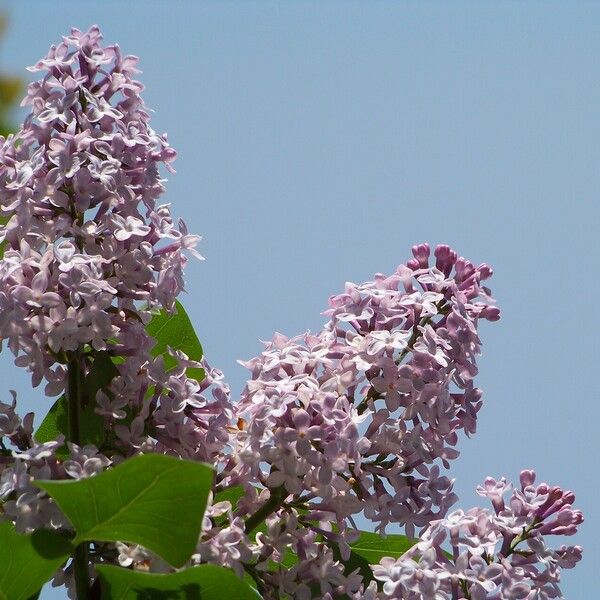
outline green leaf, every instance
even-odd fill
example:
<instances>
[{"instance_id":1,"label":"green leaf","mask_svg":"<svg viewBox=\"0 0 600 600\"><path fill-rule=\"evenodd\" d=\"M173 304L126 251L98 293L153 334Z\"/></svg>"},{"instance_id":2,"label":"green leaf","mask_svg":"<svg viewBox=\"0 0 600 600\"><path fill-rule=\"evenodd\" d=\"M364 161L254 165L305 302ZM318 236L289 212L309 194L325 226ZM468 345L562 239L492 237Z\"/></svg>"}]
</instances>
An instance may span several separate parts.
<instances>
[{"instance_id":1,"label":"green leaf","mask_svg":"<svg viewBox=\"0 0 600 600\"><path fill-rule=\"evenodd\" d=\"M338 546L334 544L330 544L335 559L341 562L344 566L344 574L347 576L358 569L363 581L367 584L374 579L370 565L367 559L352 551L347 561L343 561Z\"/></svg>"},{"instance_id":2,"label":"green leaf","mask_svg":"<svg viewBox=\"0 0 600 600\"><path fill-rule=\"evenodd\" d=\"M90 404L95 406L95 400L97 392L102 389L106 389L119 372L112 359L111 355L105 351L97 351L94 356L94 361L86 378L84 388L86 396L86 404Z\"/></svg>"},{"instance_id":3,"label":"green leaf","mask_svg":"<svg viewBox=\"0 0 600 600\"><path fill-rule=\"evenodd\" d=\"M368 561L369 564L378 564L382 558L388 556L394 558L398 558L411 548L418 540L409 538L403 535L395 534L383 536L370 532L361 532L360 537L350 545L353 553L357 554Z\"/></svg>"},{"instance_id":4,"label":"green leaf","mask_svg":"<svg viewBox=\"0 0 600 600\"><path fill-rule=\"evenodd\" d=\"M96 404L95 400L97 392L101 389L106 389L114 377L118 375L118 371L107 352L102 351L96 353L93 364L84 382L84 388L86 396L82 407L80 419L81 445L90 444L100 446L104 440L104 421L103 417L95 413ZM68 399L63 395L56 401L47 414L34 435L35 439L41 443L56 439L61 434L68 438ZM69 453L63 448L59 454L62 458Z\"/></svg>"},{"instance_id":5,"label":"green leaf","mask_svg":"<svg viewBox=\"0 0 600 600\"><path fill-rule=\"evenodd\" d=\"M140 544L159 555L173 566L180 567L186 562L194 551L197 543L208 495L212 485L213 473L211 468L200 463L158 454L146 454L129 459L121 464L94 477L77 481L36 481L36 485L49 493L72 523L77 533L75 544L84 541L119 541Z\"/></svg>"},{"instance_id":6,"label":"green leaf","mask_svg":"<svg viewBox=\"0 0 600 600\"><path fill-rule=\"evenodd\" d=\"M68 431L68 402L66 396L63 395L54 403L44 418L34 435L35 440L41 443L47 442L55 439L61 434L67 437Z\"/></svg>"},{"instance_id":7,"label":"green leaf","mask_svg":"<svg viewBox=\"0 0 600 600\"><path fill-rule=\"evenodd\" d=\"M344 571L346 575L358 569L366 584L374 579L371 567L371 565L378 564L383 557L389 556L397 559L418 541L399 534L383 536L370 532L361 532L359 538L354 542L350 544L351 552L349 559L345 561L342 561L337 545L332 545L335 558L344 563Z\"/></svg>"},{"instance_id":8,"label":"green leaf","mask_svg":"<svg viewBox=\"0 0 600 600\"><path fill-rule=\"evenodd\" d=\"M244 487L240 485L236 486L233 486L226 489L217 493L214 498L213 504L225 501L229 501L231 505L234 512L240 499L244 496L245 492Z\"/></svg>"},{"instance_id":9,"label":"green leaf","mask_svg":"<svg viewBox=\"0 0 600 600\"><path fill-rule=\"evenodd\" d=\"M152 352L153 356L163 355L164 365L167 370L173 368L177 363L175 359L168 354L167 347L184 352L191 360L198 361L203 357L202 347L191 322L181 303L176 300L176 310L172 313L163 310L152 318L146 327L148 334L155 338L156 344ZM204 370L197 368L191 368L187 370L188 376L200 381L204 378Z\"/></svg>"},{"instance_id":10,"label":"green leaf","mask_svg":"<svg viewBox=\"0 0 600 600\"><path fill-rule=\"evenodd\" d=\"M7 216L0 216L0 227L2 227L7 224L11 217ZM0 244L0 260L3 258L5 246L6 244L6 240L3 240Z\"/></svg>"},{"instance_id":11,"label":"green leaf","mask_svg":"<svg viewBox=\"0 0 600 600\"><path fill-rule=\"evenodd\" d=\"M239 501L245 494L245 490L243 486L239 485L237 486L233 486L217 493L215 496L213 504L224 501L229 501L231 504L233 512L235 512ZM267 525L265 520L262 520L252 531L249 536L252 541L259 532L266 533L267 531ZM216 519L217 526L225 525L227 521L226 516L221 516ZM256 487L257 494L261 491Z\"/></svg>"},{"instance_id":12,"label":"green leaf","mask_svg":"<svg viewBox=\"0 0 600 600\"><path fill-rule=\"evenodd\" d=\"M204 565L190 568L174 574L155 574L143 573L118 567L105 565L96 565L102 584L102 600L224 600L255 600L259 597L256 591L235 575L234 571L215 565Z\"/></svg>"},{"instance_id":13,"label":"green leaf","mask_svg":"<svg viewBox=\"0 0 600 600\"><path fill-rule=\"evenodd\" d=\"M42 529L36 531L31 535L17 534L11 522L2 522L0 526L0 600L26 600L34 596L44 584L51 578L54 573L69 557L74 549L71 543L54 531Z\"/></svg>"}]
</instances>

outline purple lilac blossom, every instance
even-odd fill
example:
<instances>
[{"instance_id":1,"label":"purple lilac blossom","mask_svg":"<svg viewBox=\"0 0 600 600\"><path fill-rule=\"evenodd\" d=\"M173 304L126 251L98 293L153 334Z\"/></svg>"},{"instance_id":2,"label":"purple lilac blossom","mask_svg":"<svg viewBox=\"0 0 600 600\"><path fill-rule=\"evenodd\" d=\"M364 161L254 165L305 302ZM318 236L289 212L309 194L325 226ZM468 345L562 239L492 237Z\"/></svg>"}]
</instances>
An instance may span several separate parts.
<instances>
[{"instance_id":1,"label":"purple lilac blossom","mask_svg":"<svg viewBox=\"0 0 600 600\"><path fill-rule=\"evenodd\" d=\"M145 325L158 309L172 310L178 294L184 289L183 268L199 237L189 234L184 222L174 225L168 204L156 204L165 187L158 168L170 165L176 157L165 136L157 134L149 125L149 113L140 95L143 85L132 77L138 72L136 57L123 55L117 45L102 47L100 30L95 26L85 33L75 29L30 70L44 73L42 80L32 83L22 104L32 109L18 133L0 141L2 160L0 167L0 214L9 220L0 230L5 249L0 265L0 334L16 356L16 364L30 370L34 387L45 380L47 395L57 395L65 389L67 355L78 349L84 348L83 371L89 371L99 350L126 358L107 393L99 392L96 411L105 417L107 428L115 431L121 453L153 450L210 461L228 440L229 401L225 393L202 395L212 382L222 387L217 371L210 371L202 384L186 376L186 367L200 366L176 354L178 367L167 372L161 359L150 356L154 341L145 331ZM152 441L144 436L142 422L150 421L156 434ZM127 415L131 425L122 423Z\"/></svg>"},{"instance_id":2,"label":"purple lilac blossom","mask_svg":"<svg viewBox=\"0 0 600 600\"><path fill-rule=\"evenodd\" d=\"M583 519L581 511L572 509L573 493L545 484L535 485L535 472L522 471L520 489L515 489L502 478L499 482L489 478L477 490L478 495L489 498L494 510L474 508L465 513L459 510L431 523L416 545L397 560L386 558L373 568L376 579L384 584L382 598L416 600L427 598L485 600L544 600L564 597L559 586L561 570L573 568L582 556L581 546L562 546L550 548L546 535L574 535ZM508 503L504 498L509 494Z\"/></svg>"},{"instance_id":3,"label":"purple lilac blossom","mask_svg":"<svg viewBox=\"0 0 600 600\"><path fill-rule=\"evenodd\" d=\"M0 214L4 219L0 232L5 251L0 262L0 337L15 355L15 363L31 372L34 387L44 382L46 394L54 397L65 390L68 358L77 350L83 355L80 366L85 376L100 351L122 358L110 386L96 397L96 412L104 417L105 431L114 438L105 449L68 443L68 459L62 460L55 452L64 445L64 439L38 444L33 434L33 414L19 419L14 398L11 404L0 404L0 435L14 446L11 456L0 456L0 498L4 517L14 521L19 531L27 532L42 526L57 528L70 527L52 501L35 486L34 480L89 477L135 453L155 451L213 463L228 442L231 411L226 387L219 372L180 353L171 352L178 365L167 371L162 358L150 355L155 342L144 327L158 309L173 310L176 297L184 288L183 268L200 237L189 234L184 222L174 223L168 204L158 204L165 182L159 171L164 166L169 171L176 154L165 138L150 127L149 112L140 95L144 86L136 79L138 58L122 54L117 45L102 47L100 30L95 26L84 32L74 29L29 71L42 73L42 79L31 84L22 105L32 110L17 133L0 139ZM186 376L187 367L204 367L207 376L201 383ZM71 584L69 575L58 575L57 580Z\"/></svg>"},{"instance_id":4,"label":"purple lilac blossom","mask_svg":"<svg viewBox=\"0 0 600 600\"><path fill-rule=\"evenodd\" d=\"M43 79L31 84L22 105L32 109L18 133L0 141L0 214L9 220L0 230L0 239L5 242L4 256L0 264L0 333L19 363L31 372L34 387L45 380L47 394L53 396L65 390L64 354L86 344L98 351L118 346L125 352L136 351L138 338L144 338L143 325L155 308L172 309L176 297L183 288L183 269L187 260L182 250L193 245L200 238L189 235L183 224L175 227L167 205L156 205L165 188L159 170L161 164L169 168L176 155L164 136L158 134L149 126L149 113L140 96L143 86L132 77L137 73L137 57L122 55L118 45L100 47L101 36L97 26L84 33L75 30L29 70L44 73Z\"/></svg>"},{"instance_id":5,"label":"purple lilac blossom","mask_svg":"<svg viewBox=\"0 0 600 600\"><path fill-rule=\"evenodd\" d=\"M56 453L66 440L35 441L32 413L19 418L15 400L0 404L0 438L11 443L13 452L0 454L0 518L13 520L19 531L71 527L53 502L35 486L35 479L89 478L134 454L158 452L212 463L218 472L196 550L189 564L216 563L253 578L263 598L382 600L386 598L458 599L559 598L559 569L573 567L582 554L578 546L548 550L544 535L572 535L583 517L571 508L574 494L543 484L535 487L533 471L522 472L521 485L506 504L507 481L488 478L477 492L491 500L494 510L449 511L457 499L445 470L458 455L459 434L473 435L483 399L474 384L481 344L478 334L479 320L496 321L500 316L485 282L493 273L486 264L476 266L445 245L436 246L433 260L427 243L413 247L413 258L389 275L376 274L372 282L346 284L344 292L330 298L323 330L290 338L277 333L259 356L243 363L252 373L238 403L233 404L222 372L170 349L176 367L166 370L163 357L152 357L153 340L144 328L156 309L172 310L184 283L185 251L193 253L199 237L189 234L184 222L174 224L168 204L156 204L164 189L160 166L169 168L176 155L165 139L150 128L135 57L122 55L117 45L103 47L97 26L84 33L75 29L30 70L44 73L43 79L30 85L23 104L32 108L19 133L0 140L0 215L8 220L0 231L6 249L0 264L0 339L6 339L18 365L29 369L35 387L44 381L48 396L64 391L67 356L83 349L82 370L89 371L100 351L120 357L113 381L92 400L113 438L107 448L67 443L68 457ZM401 559L386 558L373 568L376 581L365 582L360 571L345 569L360 513L381 533L392 527L421 538ZM121 543L99 545L91 559L159 573L170 567L141 546ZM72 574L68 566L57 572L53 585L66 585L73 598ZM236 485L244 490L237 504L217 497ZM202 382L188 377L188 368L203 368Z\"/></svg>"},{"instance_id":6,"label":"purple lilac blossom","mask_svg":"<svg viewBox=\"0 0 600 600\"><path fill-rule=\"evenodd\" d=\"M481 392L472 385L481 344L476 330L480 319L497 320L499 313L484 282L493 273L487 265L475 266L444 245L436 247L434 264L429 264L430 249L426 244L413 247L414 258L388 276L378 273L373 280L359 285L347 283L344 293L331 297L326 315L329 319L322 331L290 338L277 333L260 356L243 363L253 374L235 408L240 425L222 483L245 482L263 488L259 498L252 488L233 516L250 513L277 493L290 505L274 512L266 521L275 528L255 536L264 557L283 556L287 547L304 556L306 540L318 546L316 532L324 539L319 560L328 561L327 547L336 546L342 558L347 555L356 530L355 517L362 512L382 534L390 524L401 527L411 537L445 515L456 500L452 481L440 470L459 454L456 448L459 432L474 433L477 413L481 406ZM282 594L303 597L294 586L320 582L324 579L314 571L299 569L292 580L293 571L265 574L266 580ZM362 593L361 579L354 574L321 593ZM299 497L304 513L289 515ZM280 523L292 523L295 530L282 535Z\"/></svg>"}]
</instances>

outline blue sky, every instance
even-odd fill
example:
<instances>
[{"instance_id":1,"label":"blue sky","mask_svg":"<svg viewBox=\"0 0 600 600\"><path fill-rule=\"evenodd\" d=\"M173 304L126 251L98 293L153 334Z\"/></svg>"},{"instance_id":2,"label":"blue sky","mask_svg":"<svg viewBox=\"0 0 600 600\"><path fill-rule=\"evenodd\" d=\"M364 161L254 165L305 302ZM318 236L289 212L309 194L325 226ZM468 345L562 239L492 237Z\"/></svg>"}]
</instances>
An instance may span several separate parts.
<instances>
[{"instance_id":1,"label":"blue sky","mask_svg":"<svg viewBox=\"0 0 600 600\"><path fill-rule=\"evenodd\" d=\"M320 327L328 296L341 289L345 281L364 281L379 271L389 272L409 256L411 244L423 241L450 243L464 256L495 267L491 286L504 313L501 322L482 326L484 346L479 383L486 397L475 438L461 441L462 454L452 469L463 508L478 503L473 487L488 474L516 479L521 468L535 468L542 479L574 490L587 519L575 541L585 547L584 563L563 578L566 598L591 598L597 586L599 511L596 455L598 451L598 264L600 124L600 4L584 2L150 2L63 2L3 2L11 22L0 52L0 65L4 71L29 77L23 68L35 62L71 26L101 25L107 42L117 41L125 52L140 55L147 103L155 109L154 128L166 132L180 155L165 198L193 232L203 235L204 263L192 262L187 270L188 294L183 299L212 362L223 369L236 393L247 375L235 359L252 357L275 329L291 335ZM2 388L16 387L26 410L45 410L50 404L5 355L0 358ZM50 591L42 599L63 598L62 592Z\"/></svg>"}]
</instances>

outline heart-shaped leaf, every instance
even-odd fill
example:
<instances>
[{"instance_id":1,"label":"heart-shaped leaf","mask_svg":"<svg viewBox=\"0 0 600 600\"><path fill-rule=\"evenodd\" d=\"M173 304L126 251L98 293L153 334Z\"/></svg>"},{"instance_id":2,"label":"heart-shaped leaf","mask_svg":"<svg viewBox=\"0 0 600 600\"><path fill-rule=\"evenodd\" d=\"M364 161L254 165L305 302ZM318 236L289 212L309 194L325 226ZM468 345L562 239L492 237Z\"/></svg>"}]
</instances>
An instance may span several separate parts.
<instances>
[{"instance_id":1,"label":"heart-shaped leaf","mask_svg":"<svg viewBox=\"0 0 600 600\"><path fill-rule=\"evenodd\" d=\"M228 569L215 565L204 565L190 568L174 574L153 574L143 573L108 565L98 565L97 570L102 581L102 600L138 600L143 599L194 600L256 600L260 597L254 589Z\"/></svg>"},{"instance_id":2,"label":"heart-shaped leaf","mask_svg":"<svg viewBox=\"0 0 600 600\"><path fill-rule=\"evenodd\" d=\"M203 353L202 347L196 334L192 323L180 302L176 301L175 311L171 313L163 310L152 318L145 330L156 340L156 344L152 351L153 356L162 355L167 370L176 366L176 360L168 354L167 347L184 352L192 360L197 361L201 360ZM202 369L191 368L187 370L188 376L199 381L205 377Z\"/></svg>"},{"instance_id":3,"label":"heart-shaped leaf","mask_svg":"<svg viewBox=\"0 0 600 600\"><path fill-rule=\"evenodd\" d=\"M212 485L213 471L207 465L158 454L148 454L134 457L94 477L77 481L36 481L36 485L48 492L72 523L77 533L75 544L84 541L120 541L140 544L159 555L173 566L180 567L186 562L194 551L197 543L208 495Z\"/></svg>"},{"instance_id":4,"label":"heart-shaped leaf","mask_svg":"<svg viewBox=\"0 0 600 600\"><path fill-rule=\"evenodd\" d=\"M11 522L2 522L0 526L0 600L26 600L35 596L42 586L51 578L54 573L69 557L74 549L70 542L54 531L40 529L29 535L18 534Z\"/></svg>"}]
</instances>

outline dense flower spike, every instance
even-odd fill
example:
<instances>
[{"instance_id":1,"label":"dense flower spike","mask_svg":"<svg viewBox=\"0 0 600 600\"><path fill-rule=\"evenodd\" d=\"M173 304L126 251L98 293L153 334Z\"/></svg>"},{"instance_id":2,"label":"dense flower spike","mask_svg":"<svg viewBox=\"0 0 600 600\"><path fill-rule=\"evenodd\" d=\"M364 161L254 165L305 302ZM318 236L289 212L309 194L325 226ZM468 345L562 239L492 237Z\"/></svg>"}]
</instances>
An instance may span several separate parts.
<instances>
[{"instance_id":1,"label":"dense flower spike","mask_svg":"<svg viewBox=\"0 0 600 600\"><path fill-rule=\"evenodd\" d=\"M389 276L378 274L373 281L359 285L347 283L344 293L330 298L329 321L321 332L289 339L279 334L270 341L262 355L244 363L253 374L236 408L242 425L237 436L236 463L229 476L267 487L272 497L302 499L307 515L300 517L297 527L318 531L331 542L347 550L355 515L361 512L383 532L389 523L402 525L409 537L444 515L457 498L452 491L453 481L441 473L439 463L446 467L459 454L455 447L459 431L475 432L476 415L481 405L481 393L472 385L476 370L475 358L481 348L476 327L480 319L496 320L499 314L483 281L492 275L488 265L476 267L445 246L435 248L436 263L430 266L428 245L414 246L414 258ZM272 552L281 552L278 539L273 541ZM338 534L330 532L330 522L335 522ZM316 526L310 519L327 522Z\"/></svg>"},{"instance_id":2,"label":"dense flower spike","mask_svg":"<svg viewBox=\"0 0 600 600\"><path fill-rule=\"evenodd\" d=\"M253 375L236 409L249 424L238 434L240 470L263 479L269 488L283 487L292 494L302 488L320 499L319 509L335 510L341 519L362 509L384 529L388 522L426 526L434 515L431 509L436 505L442 512L453 503L452 482L440 475L438 466L430 466L438 460L446 466L456 455L457 432L474 433L476 414L481 405L480 393L471 383L476 371L475 357L480 347L476 324L480 318L496 319L498 314L489 297L489 291L479 285L492 271L485 265L476 268L444 246L437 247L436 255L453 257L432 267L427 266L428 246L418 246L413 251L422 261L401 265L392 276L377 275L374 281L358 285L347 283L345 293L330 298L329 321L322 332L289 339L277 334L261 356L245 363ZM269 464L269 472L260 474L261 465Z\"/></svg>"},{"instance_id":3,"label":"dense flower spike","mask_svg":"<svg viewBox=\"0 0 600 600\"><path fill-rule=\"evenodd\" d=\"M50 397L64 392L72 372L91 379L96 368L109 372L109 381L95 387L86 402L102 420L104 440L98 448L72 437L43 441L34 439L33 414L18 417L15 400L0 403L0 519L10 519L22 533L45 527L67 531L71 526L51 498L36 485L37 479L80 479L94 476L136 454L155 452L208 462L217 472L198 544L188 564L216 563L252 579L264 599L383 599L502 600L560 598L560 569L573 567L581 557L580 546L547 547L546 535L572 535L583 518L572 506L574 494L545 484L535 485L534 471L524 471L517 491L504 480L486 479L476 492L491 501L493 509L448 512L457 499L446 471L457 454L458 436L474 434L483 396L474 382L481 345L477 328L481 320L496 321L500 316L485 282L493 275L487 264L476 266L447 246L414 245L412 258L389 275L377 274L371 282L347 283L343 292L330 298L323 330L290 338L277 333L258 357L242 363L252 373L238 403L233 405L222 372L171 347L154 356L155 341L145 328L157 311L173 311L183 286L183 269L198 240L181 221L175 226L168 205L156 204L164 188L160 168L169 168L176 155L165 139L150 128L135 57L122 55L117 45L103 47L97 26L84 33L75 29L32 68L44 77L30 86L23 104L32 109L18 134L0 139L0 239L5 245L0 264L0 340L6 339L18 365L30 370L34 387L43 382ZM369 520L379 534L393 528L419 540L404 556L349 568L358 515ZM139 545L120 542L96 544L89 561L157 572L173 570L163 560ZM74 598L72 564L58 571L53 584L66 585Z\"/></svg>"},{"instance_id":4,"label":"dense flower spike","mask_svg":"<svg viewBox=\"0 0 600 600\"><path fill-rule=\"evenodd\" d=\"M188 234L184 224L174 225L168 206L155 203L164 189L158 166L170 166L176 155L163 136L156 134L149 125L149 115L140 96L143 86L134 78L138 58L122 55L118 46L100 47L101 36L97 26L85 33L75 30L29 70L45 72L43 79L30 85L23 104L32 110L18 133L0 141L0 214L9 220L0 231L0 237L6 244L0 268L0 333L17 357L17 363L31 370L34 386L47 379L46 391L51 396L63 391L65 383L65 355L85 344L98 351L117 346L124 353L137 350L142 330L129 313L143 316L156 307L172 308L176 297L183 287L184 250L192 248L199 238Z\"/></svg>"},{"instance_id":5,"label":"dense flower spike","mask_svg":"<svg viewBox=\"0 0 600 600\"><path fill-rule=\"evenodd\" d=\"M432 522L417 544L398 560L384 559L374 570L375 577L383 583L383 598L418 600L425 598L482 600L494 598L500 600L563 598L559 585L561 569L574 567L581 558L582 550L580 546L567 546L551 549L546 539L546 535L573 535L583 520L582 513L572 508L573 493L545 484L535 485L535 472L524 470L521 474L521 488L514 490L503 478L499 481L489 478L477 490L478 494L492 500L493 510L474 508L465 513L459 509L443 519ZM451 556L444 552L443 543L452 551ZM511 497L505 503L505 497L509 492Z\"/></svg>"},{"instance_id":6,"label":"dense flower spike","mask_svg":"<svg viewBox=\"0 0 600 600\"><path fill-rule=\"evenodd\" d=\"M0 339L6 339L18 365L30 370L34 387L46 380L46 394L54 396L65 390L68 365L75 360L84 377L101 357L119 357L111 385L97 393L95 413L104 416L110 451L69 444L69 460L59 460L54 452L64 444L62 439L39 445L32 435L32 414L20 421L12 404L0 404L0 433L15 445L14 458L0 457L3 466L0 500L15 497L4 505L4 511L24 532L42 525L60 525L52 502L33 485L33 478L75 478L92 476L113 462L139 452L155 451L208 461L216 460L227 442L231 412L228 391L220 373L177 352L170 352L174 368L166 369L163 356L152 356L154 341L144 327L158 309L174 310L177 295L183 290L183 268L199 237L189 234L184 222L174 223L168 205L156 204L165 187L159 171L162 164L170 170L176 152L149 126L149 113L141 98L142 84L134 79L138 58L122 55L118 45L103 47L98 27L83 33L76 29L29 70L44 73L42 80L32 83L22 104L32 109L18 133L0 141L0 215L4 218L0 233L5 249L0 265ZM188 368L203 368L207 376L200 383L186 374Z\"/></svg>"}]
</instances>

